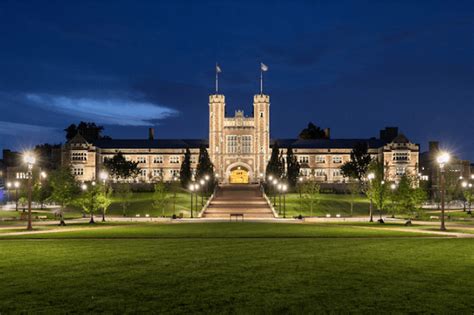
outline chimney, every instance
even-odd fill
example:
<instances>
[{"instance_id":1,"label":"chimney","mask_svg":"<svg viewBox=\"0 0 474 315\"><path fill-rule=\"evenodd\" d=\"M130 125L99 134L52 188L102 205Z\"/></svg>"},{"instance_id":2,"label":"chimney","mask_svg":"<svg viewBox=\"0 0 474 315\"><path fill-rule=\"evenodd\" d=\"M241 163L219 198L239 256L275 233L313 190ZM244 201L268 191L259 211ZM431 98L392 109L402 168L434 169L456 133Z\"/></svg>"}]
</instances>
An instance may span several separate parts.
<instances>
[{"instance_id":1,"label":"chimney","mask_svg":"<svg viewBox=\"0 0 474 315\"><path fill-rule=\"evenodd\" d=\"M330 139L330 128L325 128L324 131L325 137L328 139Z\"/></svg>"},{"instance_id":2,"label":"chimney","mask_svg":"<svg viewBox=\"0 0 474 315\"><path fill-rule=\"evenodd\" d=\"M149 134L148 139L150 140L154 140L154 128L149 128Z\"/></svg>"},{"instance_id":3,"label":"chimney","mask_svg":"<svg viewBox=\"0 0 474 315\"><path fill-rule=\"evenodd\" d=\"M437 153L439 150L439 142L437 141L430 141L429 144L429 152Z\"/></svg>"}]
</instances>

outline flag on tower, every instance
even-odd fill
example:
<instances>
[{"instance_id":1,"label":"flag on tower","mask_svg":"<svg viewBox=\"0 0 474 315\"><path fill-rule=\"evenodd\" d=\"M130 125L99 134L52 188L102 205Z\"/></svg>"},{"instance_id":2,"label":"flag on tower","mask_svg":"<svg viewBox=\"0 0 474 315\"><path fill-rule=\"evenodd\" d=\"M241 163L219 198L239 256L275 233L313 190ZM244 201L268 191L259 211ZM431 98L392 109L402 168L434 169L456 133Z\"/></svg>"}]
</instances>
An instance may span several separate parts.
<instances>
[{"instance_id":1,"label":"flag on tower","mask_svg":"<svg viewBox=\"0 0 474 315\"><path fill-rule=\"evenodd\" d=\"M268 71L268 66L263 63L261 63L261 70L265 72Z\"/></svg>"},{"instance_id":2,"label":"flag on tower","mask_svg":"<svg viewBox=\"0 0 474 315\"><path fill-rule=\"evenodd\" d=\"M219 65L216 63L216 71L217 73L221 73L222 71Z\"/></svg>"}]
</instances>

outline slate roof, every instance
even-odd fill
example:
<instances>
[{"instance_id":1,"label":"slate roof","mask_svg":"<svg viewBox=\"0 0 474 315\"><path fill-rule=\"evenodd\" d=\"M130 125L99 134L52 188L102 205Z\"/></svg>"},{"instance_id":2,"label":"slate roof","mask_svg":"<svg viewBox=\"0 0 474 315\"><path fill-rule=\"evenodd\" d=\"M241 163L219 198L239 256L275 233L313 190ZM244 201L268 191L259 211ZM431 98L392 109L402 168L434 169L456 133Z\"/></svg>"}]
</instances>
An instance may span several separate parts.
<instances>
[{"instance_id":1,"label":"slate roof","mask_svg":"<svg viewBox=\"0 0 474 315\"><path fill-rule=\"evenodd\" d=\"M352 149L357 143L362 142L366 142L371 149L379 148L385 145L386 141L379 139L373 138L368 139L312 139L308 140L302 139L271 139L271 147L277 141L279 146L283 148L288 148L291 146L292 148L303 149L319 148L326 149Z\"/></svg>"},{"instance_id":2,"label":"slate roof","mask_svg":"<svg viewBox=\"0 0 474 315\"><path fill-rule=\"evenodd\" d=\"M105 149L177 149L194 148L198 148L202 145L208 148L208 140L204 139L156 139L152 140L144 139L102 139L94 142L94 145L100 148Z\"/></svg>"}]
</instances>

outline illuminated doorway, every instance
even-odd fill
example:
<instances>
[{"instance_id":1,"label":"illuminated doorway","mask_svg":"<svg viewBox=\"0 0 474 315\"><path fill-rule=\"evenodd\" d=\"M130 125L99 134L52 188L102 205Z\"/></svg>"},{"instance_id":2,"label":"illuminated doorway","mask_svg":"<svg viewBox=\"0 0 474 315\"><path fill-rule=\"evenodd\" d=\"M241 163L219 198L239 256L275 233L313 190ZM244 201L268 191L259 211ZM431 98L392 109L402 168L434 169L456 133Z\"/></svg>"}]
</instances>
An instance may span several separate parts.
<instances>
[{"instance_id":1,"label":"illuminated doorway","mask_svg":"<svg viewBox=\"0 0 474 315\"><path fill-rule=\"evenodd\" d=\"M244 169L239 166L235 169L231 171L229 181L232 184L248 184L249 182L249 175L248 171Z\"/></svg>"}]
</instances>

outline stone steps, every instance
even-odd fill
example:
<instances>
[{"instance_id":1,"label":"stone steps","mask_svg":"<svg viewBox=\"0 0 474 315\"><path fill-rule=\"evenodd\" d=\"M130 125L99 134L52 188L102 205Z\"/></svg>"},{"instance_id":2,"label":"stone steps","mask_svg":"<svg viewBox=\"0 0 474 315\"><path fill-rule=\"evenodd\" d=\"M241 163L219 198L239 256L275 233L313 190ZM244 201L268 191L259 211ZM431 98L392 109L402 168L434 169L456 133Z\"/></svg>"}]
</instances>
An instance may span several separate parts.
<instances>
[{"instance_id":1,"label":"stone steps","mask_svg":"<svg viewBox=\"0 0 474 315\"><path fill-rule=\"evenodd\" d=\"M244 218L255 219L265 219L274 218L273 213L261 193L259 185L226 185L220 187L211 203L203 214L204 218L221 218L229 219L231 214L243 214Z\"/></svg>"}]
</instances>

